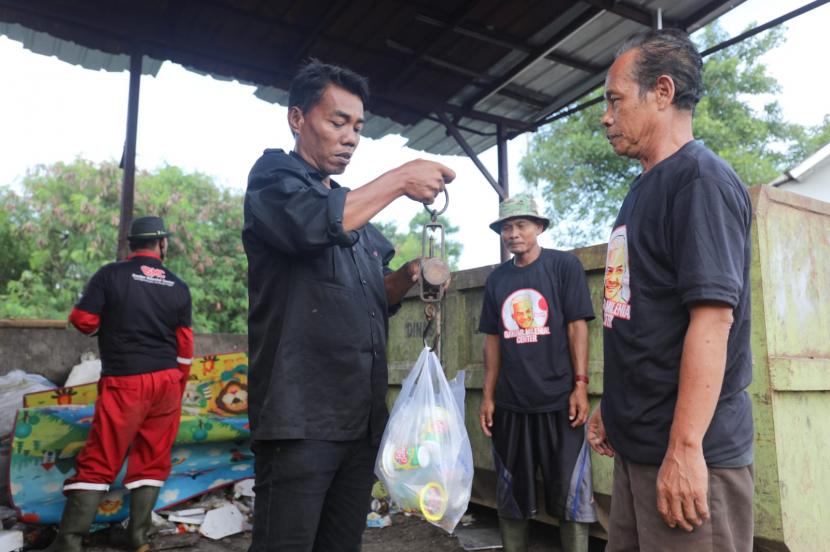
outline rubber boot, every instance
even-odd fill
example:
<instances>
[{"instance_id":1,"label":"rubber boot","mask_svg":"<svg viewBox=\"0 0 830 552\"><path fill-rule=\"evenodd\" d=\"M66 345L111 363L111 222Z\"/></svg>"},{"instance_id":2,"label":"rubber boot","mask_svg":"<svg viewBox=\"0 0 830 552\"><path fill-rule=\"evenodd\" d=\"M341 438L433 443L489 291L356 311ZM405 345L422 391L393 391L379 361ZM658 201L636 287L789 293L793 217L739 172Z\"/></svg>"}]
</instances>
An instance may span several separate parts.
<instances>
[{"instance_id":1,"label":"rubber boot","mask_svg":"<svg viewBox=\"0 0 830 552\"><path fill-rule=\"evenodd\" d=\"M82 541L94 519L97 512L99 503L106 491L74 490L67 492L67 498L62 515L57 536L50 546L46 548L44 552L83 552Z\"/></svg>"},{"instance_id":2,"label":"rubber boot","mask_svg":"<svg viewBox=\"0 0 830 552\"><path fill-rule=\"evenodd\" d=\"M529 521L525 519L516 520L499 517L499 527L501 535L504 552L527 552L528 546L528 531Z\"/></svg>"},{"instance_id":3,"label":"rubber boot","mask_svg":"<svg viewBox=\"0 0 830 552\"><path fill-rule=\"evenodd\" d=\"M561 521L559 528L561 543L563 552L588 552L589 546L589 542L590 524L570 521Z\"/></svg>"},{"instance_id":4,"label":"rubber boot","mask_svg":"<svg viewBox=\"0 0 830 552\"><path fill-rule=\"evenodd\" d=\"M128 536L128 544L131 550L135 552L149 552L150 548L148 534L151 524L151 519L153 508L157 500L160 491L160 487L150 486L142 486L130 490L130 511L129 522L127 530Z\"/></svg>"}]
</instances>

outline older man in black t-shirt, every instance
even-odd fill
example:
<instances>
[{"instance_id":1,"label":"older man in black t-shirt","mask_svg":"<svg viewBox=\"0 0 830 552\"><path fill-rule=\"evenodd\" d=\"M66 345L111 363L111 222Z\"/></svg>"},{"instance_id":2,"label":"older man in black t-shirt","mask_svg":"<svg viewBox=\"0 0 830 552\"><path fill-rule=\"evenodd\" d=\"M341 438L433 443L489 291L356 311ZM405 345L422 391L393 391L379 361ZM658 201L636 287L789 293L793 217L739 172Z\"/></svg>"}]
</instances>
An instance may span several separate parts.
<instances>
[{"instance_id":1,"label":"older man in black t-shirt","mask_svg":"<svg viewBox=\"0 0 830 552\"><path fill-rule=\"evenodd\" d=\"M745 390L751 380L749 271L751 204L744 186L729 165L692 137L693 110L702 93L700 57L687 35L679 31L652 31L635 36L623 45L606 78L607 110L602 120L615 153L641 161L643 169L624 200L609 240L603 310L605 364L603 400L589 421L589 440L596 451L616 458L607 551L638 550L748 551L752 549L753 429L750 399Z\"/></svg>"},{"instance_id":2,"label":"older man in black t-shirt","mask_svg":"<svg viewBox=\"0 0 830 552\"><path fill-rule=\"evenodd\" d=\"M537 239L550 222L540 215L533 198L527 195L518 195L501 203L499 219L490 225L515 257L496 268L487 279L479 329L485 336L484 362L486 370L480 421L483 432L492 438L494 462L497 474L497 505L504 549L508 552L526 552L528 520L537 514L536 473L541 468L544 483L546 512L559 520L564 552L588 552L589 523L596 520L591 497L591 466L583 426L588 416L587 383L588 320L595 318L582 264L573 254L540 248Z\"/></svg>"}]
</instances>

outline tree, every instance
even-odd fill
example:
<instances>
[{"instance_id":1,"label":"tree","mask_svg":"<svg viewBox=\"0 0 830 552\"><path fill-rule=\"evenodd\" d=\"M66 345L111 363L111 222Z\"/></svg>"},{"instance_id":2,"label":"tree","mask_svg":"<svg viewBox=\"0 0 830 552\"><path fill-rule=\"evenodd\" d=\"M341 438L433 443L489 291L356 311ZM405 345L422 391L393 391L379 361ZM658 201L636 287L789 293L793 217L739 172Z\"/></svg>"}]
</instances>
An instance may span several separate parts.
<instances>
[{"instance_id":1,"label":"tree","mask_svg":"<svg viewBox=\"0 0 830 552\"><path fill-rule=\"evenodd\" d=\"M794 145L791 149L791 162L795 164L805 159L817 151L824 146L830 143L830 115L825 115L821 124L806 128L797 128L798 137Z\"/></svg>"},{"instance_id":2,"label":"tree","mask_svg":"<svg viewBox=\"0 0 830 552\"><path fill-rule=\"evenodd\" d=\"M810 149L819 147L830 138L830 121L810 129L783 122L779 102L767 99L781 90L778 84L768 73L760 57L782 43L784 30L776 28L713 54L705 60L702 76L706 93L695 110L694 135L730 163L747 185L769 183L789 165L801 160ZM540 130L532 139L528 152L519 165L525 181L541 188L556 237L562 246L580 246L604 240L631 182L641 170L638 163L615 155L606 140L604 129L599 122L605 105L599 104L555 122ZM702 50L727 38L724 30L716 23L704 29L698 45ZM759 109L751 107L765 101Z\"/></svg>"},{"instance_id":3,"label":"tree","mask_svg":"<svg viewBox=\"0 0 830 552\"><path fill-rule=\"evenodd\" d=\"M424 224L429 223L431 219L430 215L424 210L415 215L409 222L408 231L403 233L398 233L395 223L384 223L372 222L395 247L396 254L389 266L393 269L397 269L405 262L420 256L422 248L422 235ZM442 216L437 219L444 226L444 230L446 243L447 261L450 266L451 270L457 270L459 260L463 246L458 242L451 239L451 235L458 232L458 227L452 225L446 217Z\"/></svg>"},{"instance_id":4,"label":"tree","mask_svg":"<svg viewBox=\"0 0 830 552\"><path fill-rule=\"evenodd\" d=\"M0 279L0 318L65 318L82 292L84 284L98 268L115 258L120 207L121 172L113 162L97 164L79 159L70 164L59 163L37 167L24 178L21 192L0 188L5 209L0 217L0 245L19 244L16 253L5 252L16 261L4 266L0 278L9 278L4 287ZM218 188L209 177L198 173L187 174L177 167L166 166L151 173L140 171L136 176L135 216L154 214L164 217L171 233L167 266L189 285L193 301L194 330L201 332L245 332L247 311L246 259L241 243L241 194Z\"/></svg>"}]
</instances>

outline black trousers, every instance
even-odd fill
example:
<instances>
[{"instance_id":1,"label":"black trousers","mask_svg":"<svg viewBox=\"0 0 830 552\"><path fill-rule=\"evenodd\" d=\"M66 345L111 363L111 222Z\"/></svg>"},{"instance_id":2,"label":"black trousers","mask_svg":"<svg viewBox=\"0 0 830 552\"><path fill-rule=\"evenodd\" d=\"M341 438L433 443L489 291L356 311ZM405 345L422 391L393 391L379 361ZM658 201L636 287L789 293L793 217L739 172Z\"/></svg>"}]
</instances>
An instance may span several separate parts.
<instances>
[{"instance_id":1,"label":"black trousers","mask_svg":"<svg viewBox=\"0 0 830 552\"><path fill-rule=\"evenodd\" d=\"M544 488L545 509L548 514L561 520L566 519L565 513L569 488L584 439L584 428L571 428L567 410L542 413L519 413L496 407L493 418L492 441L494 460L497 476L497 509L500 517L511 519L527 519L535 517L538 512L538 504L536 478L537 472L541 471Z\"/></svg>"},{"instance_id":2,"label":"black trousers","mask_svg":"<svg viewBox=\"0 0 830 552\"><path fill-rule=\"evenodd\" d=\"M255 442L252 448L255 454L255 496L252 542L248 552L359 552L371 498L371 487L374 481L373 469L378 447L367 438L357 441L284 440Z\"/></svg>"}]
</instances>

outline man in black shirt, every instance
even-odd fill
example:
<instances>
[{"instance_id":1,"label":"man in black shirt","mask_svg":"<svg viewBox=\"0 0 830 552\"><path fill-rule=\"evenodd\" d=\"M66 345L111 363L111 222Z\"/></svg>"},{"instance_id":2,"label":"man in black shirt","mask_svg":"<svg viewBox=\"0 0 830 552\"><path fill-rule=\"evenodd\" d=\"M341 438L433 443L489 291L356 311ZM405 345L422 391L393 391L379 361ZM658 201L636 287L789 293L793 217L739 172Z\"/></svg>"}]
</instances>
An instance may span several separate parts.
<instances>
[{"instance_id":1,"label":"man in black shirt","mask_svg":"<svg viewBox=\"0 0 830 552\"><path fill-rule=\"evenodd\" d=\"M129 546L137 552L149 552L147 533L150 527L151 514L160 490L171 470L171 449L178 431L182 397L193 358L193 340L191 328L191 298L187 285L162 264L167 247L167 233L162 218L150 216L134 219L128 238L131 253L126 260L106 265L93 275L68 320L83 334L97 335L102 364L102 371L93 421L86 444L76 459L76 473L66 481L63 490L67 498L57 538L47 550L57 552L81 552L83 538L96 514L100 500L109 489L127 457L127 468L123 483L130 492Z\"/></svg>"},{"instance_id":2,"label":"man in black shirt","mask_svg":"<svg viewBox=\"0 0 830 552\"><path fill-rule=\"evenodd\" d=\"M562 547L565 552L588 552L589 522L596 521L592 500L590 457L582 427L589 414L587 390L588 334L587 321L595 318L582 264L574 255L559 251L542 249L536 240L550 222L539 214L533 197L518 194L500 205L500 218L491 225L514 257L496 268L487 279L479 327L479 331L486 334L484 352L485 374L480 419L482 431L492 439L494 464L497 472L497 503L503 544L505 552L527 552L528 520L537 514L536 473L541 468L544 483L546 512L559 519Z\"/></svg>"},{"instance_id":3,"label":"man in black shirt","mask_svg":"<svg viewBox=\"0 0 830 552\"><path fill-rule=\"evenodd\" d=\"M752 549L753 429L750 399L745 390L752 378L750 344L750 239L751 205L747 191L731 167L692 137L693 110L702 93L700 56L686 34L679 31L665 30L638 34L623 45L606 78L607 109L602 120L615 153L639 160L643 168L624 201L609 240L603 313L604 335L604 396L589 423L589 439L596 452L615 457L608 551L637 550L748 551Z\"/></svg>"},{"instance_id":4,"label":"man in black shirt","mask_svg":"<svg viewBox=\"0 0 830 552\"><path fill-rule=\"evenodd\" d=\"M347 69L313 61L300 70L290 87L288 122L296 141L294 151L266 150L250 171L244 207L243 241L249 262L249 412L255 456L256 496L251 552L292 550L359 551L373 480L373 464L387 418L385 399L387 388L386 343L389 308L397 303L419 277L418 261L410 261L393 273L388 266L395 252L392 246L368 221L399 196L430 204L455 175L448 167L419 159L388 172L353 191L338 185L330 176L343 173L359 141L369 89L364 78Z\"/></svg>"}]
</instances>

